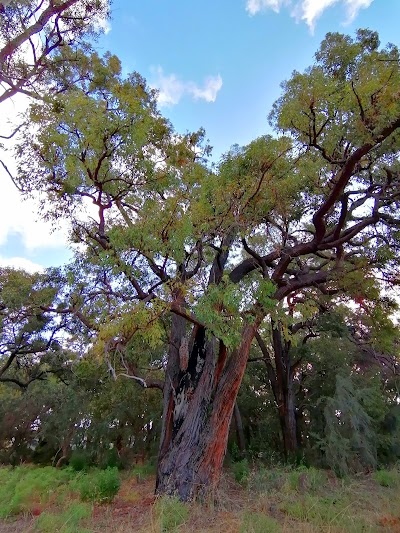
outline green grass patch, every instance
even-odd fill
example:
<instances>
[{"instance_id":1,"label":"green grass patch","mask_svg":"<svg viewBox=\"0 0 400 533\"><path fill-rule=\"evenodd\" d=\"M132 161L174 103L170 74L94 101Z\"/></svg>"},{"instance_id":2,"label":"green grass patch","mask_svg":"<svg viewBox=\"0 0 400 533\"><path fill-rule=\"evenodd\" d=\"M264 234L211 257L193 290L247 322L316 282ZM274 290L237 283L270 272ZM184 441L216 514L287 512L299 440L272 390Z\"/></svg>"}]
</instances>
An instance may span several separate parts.
<instances>
[{"instance_id":1,"label":"green grass patch","mask_svg":"<svg viewBox=\"0 0 400 533\"><path fill-rule=\"evenodd\" d=\"M400 474L397 470L393 469L394 470L379 470L374 473L374 478L376 482L380 485L384 487L398 487L400 484Z\"/></svg>"},{"instance_id":2,"label":"green grass patch","mask_svg":"<svg viewBox=\"0 0 400 533\"><path fill-rule=\"evenodd\" d=\"M77 502L70 505L67 510L59 514L45 512L40 515L35 524L35 530L41 533L52 533L56 532L65 533L89 533L89 530L82 527L82 521L91 517L92 509L90 505L81 502Z\"/></svg>"},{"instance_id":3,"label":"green grass patch","mask_svg":"<svg viewBox=\"0 0 400 533\"><path fill-rule=\"evenodd\" d=\"M292 491L297 491L301 493L308 492L316 492L322 490L327 483L327 475L324 471L313 468L301 467L288 472L285 485L287 490Z\"/></svg>"},{"instance_id":4,"label":"green grass patch","mask_svg":"<svg viewBox=\"0 0 400 533\"><path fill-rule=\"evenodd\" d=\"M245 512L241 523L239 533L278 533L282 531L282 528L278 521L267 515L262 513L252 512Z\"/></svg>"},{"instance_id":5,"label":"green grass patch","mask_svg":"<svg viewBox=\"0 0 400 533\"><path fill-rule=\"evenodd\" d=\"M308 494L292 501L288 501L283 504L282 508L287 515L299 521L313 524L322 529L337 528L341 529L349 533L355 533L368 531L372 531L371 526L362 516L359 516L353 512L358 507L358 502L350 500L346 495L338 496L321 497Z\"/></svg>"},{"instance_id":6,"label":"green grass patch","mask_svg":"<svg viewBox=\"0 0 400 533\"><path fill-rule=\"evenodd\" d=\"M104 470L92 470L89 472L82 475L77 481L75 485L80 494L80 498L84 501L92 501L100 503L111 502L118 492L121 484L119 473L117 468L108 468Z\"/></svg>"},{"instance_id":7,"label":"green grass patch","mask_svg":"<svg viewBox=\"0 0 400 533\"><path fill-rule=\"evenodd\" d=\"M142 481L150 477L151 476L156 474L156 465L152 463L147 462L147 463L135 465L132 470L132 474L136 477L137 481Z\"/></svg>"},{"instance_id":8,"label":"green grass patch","mask_svg":"<svg viewBox=\"0 0 400 533\"><path fill-rule=\"evenodd\" d=\"M162 496L156 503L154 509L160 525L160 531L164 533L174 532L179 527L189 519L189 506L178 499L179 498L174 497Z\"/></svg>"},{"instance_id":9,"label":"green grass patch","mask_svg":"<svg viewBox=\"0 0 400 533\"><path fill-rule=\"evenodd\" d=\"M12 515L31 510L35 506L47 503L53 497L55 497L59 489L64 485L69 483L71 479L71 472L68 470L62 470L51 467L46 467L38 468L27 466L22 466L11 469L1 469L0 486L0 518L5 518Z\"/></svg>"}]
</instances>

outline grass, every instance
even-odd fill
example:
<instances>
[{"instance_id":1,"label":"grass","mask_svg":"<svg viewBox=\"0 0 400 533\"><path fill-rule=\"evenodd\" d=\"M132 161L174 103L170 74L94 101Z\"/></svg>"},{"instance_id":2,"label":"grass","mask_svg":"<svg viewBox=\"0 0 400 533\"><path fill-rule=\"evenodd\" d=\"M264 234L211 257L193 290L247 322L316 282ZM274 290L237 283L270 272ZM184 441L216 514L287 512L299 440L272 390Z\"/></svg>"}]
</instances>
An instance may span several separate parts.
<instances>
[{"instance_id":1,"label":"grass","mask_svg":"<svg viewBox=\"0 0 400 533\"><path fill-rule=\"evenodd\" d=\"M237 472L225 473L219 488L207 504L196 503L184 504L175 498L154 498L154 477L152 467L143 465L121 475L114 469L101 470L90 469L86 472L77 472L69 468L63 469L22 466L12 469L0 468L0 516L14 527L13 531L23 531L27 533L73 533L105 532L116 533L133 532L148 533L196 531L206 533L274 533L283 532L316 533L322 531L333 533L348 533L390 531L400 531L400 473L397 469L383 470L346 479L338 479L332 473L311 468L255 468L249 464L239 472L245 474L246 483Z\"/></svg>"},{"instance_id":2,"label":"grass","mask_svg":"<svg viewBox=\"0 0 400 533\"><path fill-rule=\"evenodd\" d=\"M35 524L35 530L41 533L52 533L56 531L62 533L82 533L90 531L82 526L82 522L86 519L90 518L92 513L92 509L90 505L78 502L72 504L64 511L59 513L49 512L43 512L38 518Z\"/></svg>"},{"instance_id":3,"label":"grass","mask_svg":"<svg viewBox=\"0 0 400 533\"><path fill-rule=\"evenodd\" d=\"M392 469L390 470L379 470L374 473L374 478L381 486L386 487L400 487L400 472L396 469Z\"/></svg>"},{"instance_id":4,"label":"grass","mask_svg":"<svg viewBox=\"0 0 400 533\"><path fill-rule=\"evenodd\" d=\"M158 499L154 506L155 514L157 518L158 525L157 529L161 532L169 533L177 531L181 525L187 521L189 517L189 505L182 503L178 498L165 496Z\"/></svg>"}]
</instances>

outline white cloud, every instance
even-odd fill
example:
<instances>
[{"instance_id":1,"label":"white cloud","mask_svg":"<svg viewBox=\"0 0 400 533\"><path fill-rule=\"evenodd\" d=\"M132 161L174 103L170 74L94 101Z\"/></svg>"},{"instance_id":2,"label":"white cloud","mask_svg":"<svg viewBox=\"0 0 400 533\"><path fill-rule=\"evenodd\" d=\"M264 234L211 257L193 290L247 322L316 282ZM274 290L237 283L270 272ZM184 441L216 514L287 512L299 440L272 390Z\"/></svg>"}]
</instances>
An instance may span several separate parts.
<instances>
[{"instance_id":1,"label":"white cloud","mask_svg":"<svg viewBox=\"0 0 400 533\"><path fill-rule=\"evenodd\" d=\"M160 106L170 106L178 104L182 97L186 95L190 96L196 100L203 100L207 102L215 102L217 95L223 84L222 79L220 75L207 77L201 86L192 81L184 81L180 79L174 74L165 74L161 66L152 69L153 79L151 86L155 88L159 91L158 102Z\"/></svg>"},{"instance_id":2,"label":"white cloud","mask_svg":"<svg viewBox=\"0 0 400 533\"><path fill-rule=\"evenodd\" d=\"M160 106L168 106L175 105L179 102L185 91L184 83L178 79L175 74L165 75L162 68L160 66L155 69L152 69L155 80L151 85L159 91L158 100Z\"/></svg>"},{"instance_id":3,"label":"white cloud","mask_svg":"<svg viewBox=\"0 0 400 533\"><path fill-rule=\"evenodd\" d=\"M254 15L263 10L273 9L277 14L283 6L287 6L291 8L291 16L298 21L304 21L309 27L312 32L315 27L315 23L324 11L335 4L343 4L346 14L345 24L351 23L356 17L361 9L366 9L372 4L373 0L246 0L246 9L250 15Z\"/></svg>"},{"instance_id":4,"label":"white cloud","mask_svg":"<svg viewBox=\"0 0 400 533\"><path fill-rule=\"evenodd\" d=\"M111 26L110 22L107 18L103 17L97 17L93 22L93 26L95 31L97 32L98 31L107 35L111 30Z\"/></svg>"},{"instance_id":5,"label":"white cloud","mask_svg":"<svg viewBox=\"0 0 400 533\"><path fill-rule=\"evenodd\" d=\"M66 228L54 231L54 224L39 219L39 203L33 200L23 200L19 192L2 166L0 164L0 186L2 202L2 208L0 212L0 245L4 244L8 238L19 234L25 247L30 251L38 248L59 247L67 242ZM5 101L1 108L3 121L1 127L0 134L7 136L14 130L13 124L18 122L18 116L26 109L28 102L26 97L19 95ZM0 159L7 167L13 176L15 172L15 161L12 154L15 138L8 141L4 140L3 144L8 150L0 149Z\"/></svg>"},{"instance_id":6,"label":"white cloud","mask_svg":"<svg viewBox=\"0 0 400 533\"><path fill-rule=\"evenodd\" d=\"M254 15L258 13L258 12L262 10L271 9L277 13L279 13L281 7L288 3L288 0L247 0L246 6L246 10L248 11L250 15Z\"/></svg>"},{"instance_id":7,"label":"white cloud","mask_svg":"<svg viewBox=\"0 0 400 533\"><path fill-rule=\"evenodd\" d=\"M325 10L335 4L339 0L303 0L302 2L296 5L293 11L293 14L296 18L306 22L309 27L311 31L314 31L316 21L322 14Z\"/></svg>"},{"instance_id":8,"label":"white cloud","mask_svg":"<svg viewBox=\"0 0 400 533\"><path fill-rule=\"evenodd\" d=\"M39 272L43 272L44 270L43 266L37 263L35 263L27 259L22 257L18 257L4 258L0 256L0 267L11 267L17 269L21 269L31 273Z\"/></svg>"},{"instance_id":9,"label":"white cloud","mask_svg":"<svg viewBox=\"0 0 400 533\"><path fill-rule=\"evenodd\" d=\"M188 87L188 92L196 99L202 99L208 102L215 102L217 95L223 84L221 76L219 75L213 77L207 77L202 88L194 84Z\"/></svg>"},{"instance_id":10,"label":"white cloud","mask_svg":"<svg viewBox=\"0 0 400 533\"><path fill-rule=\"evenodd\" d=\"M365 9L367 8L372 4L373 0L345 0L347 20L346 21L347 24L351 23L356 17L361 9Z\"/></svg>"}]
</instances>

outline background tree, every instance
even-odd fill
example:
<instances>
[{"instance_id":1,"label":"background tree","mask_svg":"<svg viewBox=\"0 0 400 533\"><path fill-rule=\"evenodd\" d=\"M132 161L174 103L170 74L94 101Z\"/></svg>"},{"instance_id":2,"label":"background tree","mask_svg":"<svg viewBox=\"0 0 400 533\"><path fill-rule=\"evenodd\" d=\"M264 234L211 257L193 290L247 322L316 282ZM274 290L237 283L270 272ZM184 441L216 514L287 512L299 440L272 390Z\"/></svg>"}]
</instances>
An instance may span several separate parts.
<instances>
[{"instance_id":1,"label":"background tree","mask_svg":"<svg viewBox=\"0 0 400 533\"><path fill-rule=\"evenodd\" d=\"M58 295L57 281L50 275L38 274L29 274L23 271L9 268L0 268L0 382L7 383L13 383L24 389L33 381L44 379L51 373L62 376L68 367L68 351L64 347L65 334L67 327L67 320L65 316L56 316L46 313L46 309L53 307Z\"/></svg>"},{"instance_id":2,"label":"background tree","mask_svg":"<svg viewBox=\"0 0 400 533\"><path fill-rule=\"evenodd\" d=\"M109 0L97 0L93 1L79 0L66 0L62 1L44 0L13 0L3 4L1 16L0 37L0 76L1 86L0 103L18 93L22 93L34 98L43 97L43 83L50 71L57 67L57 63L61 61L60 48L68 46L75 50L83 43L82 39L95 36L95 33L101 30L109 15Z\"/></svg>"}]
</instances>

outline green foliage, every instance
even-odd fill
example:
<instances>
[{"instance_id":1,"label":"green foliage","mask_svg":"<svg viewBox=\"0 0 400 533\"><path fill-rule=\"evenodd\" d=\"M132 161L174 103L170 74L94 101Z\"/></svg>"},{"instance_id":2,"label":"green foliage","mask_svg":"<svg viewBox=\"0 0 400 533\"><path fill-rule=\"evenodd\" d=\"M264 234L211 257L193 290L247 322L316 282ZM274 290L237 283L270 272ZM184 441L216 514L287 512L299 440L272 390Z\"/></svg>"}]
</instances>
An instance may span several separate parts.
<instances>
[{"instance_id":1,"label":"green foliage","mask_svg":"<svg viewBox=\"0 0 400 533\"><path fill-rule=\"evenodd\" d=\"M105 470L92 470L89 472L84 474L76 482L77 489L79 490L80 496L83 501L94 501L100 503L111 502L119 490L121 482L117 468L110 468L110 467Z\"/></svg>"},{"instance_id":2,"label":"green foliage","mask_svg":"<svg viewBox=\"0 0 400 533\"><path fill-rule=\"evenodd\" d=\"M74 471L78 472L82 471L86 471L93 465L93 460L91 454L87 450L81 449L75 449L72 453L69 459L69 465Z\"/></svg>"},{"instance_id":3,"label":"green foliage","mask_svg":"<svg viewBox=\"0 0 400 533\"><path fill-rule=\"evenodd\" d=\"M325 438L321 444L328 465L340 475L344 475L367 468L374 468L377 462L376 451L376 436L372 424L372 420L363 406L361 400L362 396L368 396L369 389L356 389L351 378L338 375L336 379L336 391L334 397L328 399L324 411L326 423Z\"/></svg>"},{"instance_id":4,"label":"green foliage","mask_svg":"<svg viewBox=\"0 0 400 533\"><path fill-rule=\"evenodd\" d=\"M177 531L179 527L187 521L189 516L189 508L187 504L183 503L176 497L162 496L164 497L159 498L155 505L155 512L160 524L160 532L172 532Z\"/></svg>"},{"instance_id":5,"label":"green foliage","mask_svg":"<svg viewBox=\"0 0 400 533\"><path fill-rule=\"evenodd\" d=\"M82 61L89 47L88 42L101 32L101 20L109 17L109 7L110 3L106 0L97 0L93 2L81 2L59 1L54 5L50 2L42 5L44 13L38 26L36 12L38 5L35 0L25 0L17 3L12 2L7 7L3 7L0 31L0 41L10 43L4 51L4 75L6 80L1 89L0 96L2 102L20 91L36 98L42 96L47 85L53 86L54 80L54 74L58 71L63 79L64 85L67 80L62 74L64 68L67 72L79 56ZM64 38L60 41L58 22L62 25ZM47 38L43 38L42 31ZM36 38L33 43L32 36ZM41 68L36 68L39 63Z\"/></svg>"},{"instance_id":6,"label":"green foliage","mask_svg":"<svg viewBox=\"0 0 400 533\"><path fill-rule=\"evenodd\" d=\"M81 522L91 517L92 509L90 505L80 502L78 503L71 503L65 511L59 514L47 512L42 512L35 523L35 529L41 533L52 533L56 532L63 533L88 533L91 531L81 527Z\"/></svg>"},{"instance_id":7,"label":"green foliage","mask_svg":"<svg viewBox=\"0 0 400 533\"><path fill-rule=\"evenodd\" d=\"M261 466L254 470L249 480L248 486L251 492L268 493L273 493L280 492L284 485L286 477L286 473L283 469L273 468L274 467L266 468Z\"/></svg>"},{"instance_id":8,"label":"green foliage","mask_svg":"<svg viewBox=\"0 0 400 533\"><path fill-rule=\"evenodd\" d=\"M153 475L155 475L156 471L156 467L155 463L147 462L141 465L135 465L133 469L132 470L132 474L137 477L136 478L139 482L144 480Z\"/></svg>"},{"instance_id":9,"label":"green foliage","mask_svg":"<svg viewBox=\"0 0 400 533\"><path fill-rule=\"evenodd\" d=\"M0 485L0 517L4 518L21 512L28 511L38 503L47 502L60 487L69 483L71 479L71 473L67 470L62 470L49 467L38 468L21 466L13 469L0 469L0 480L2 481Z\"/></svg>"},{"instance_id":10,"label":"green foliage","mask_svg":"<svg viewBox=\"0 0 400 533\"><path fill-rule=\"evenodd\" d=\"M240 289L237 284L230 283L225 277L219 285L212 285L207 291L199 300L196 309L196 314L201 321L206 324L215 336L223 340L226 346L231 349L235 347L239 344L241 327L242 323L238 314L242 298L242 294Z\"/></svg>"},{"instance_id":11,"label":"green foliage","mask_svg":"<svg viewBox=\"0 0 400 533\"><path fill-rule=\"evenodd\" d=\"M240 533L278 533L282 531L282 528L277 520L266 515L261 513L253 512L245 512L239 529Z\"/></svg>"},{"instance_id":12,"label":"green foliage","mask_svg":"<svg viewBox=\"0 0 400 533\"><path fill-rule=\"evenodd\" d=\"M374 473L374 478L378 484L384 487L396 487L400 486L400 473L396 468L391 470L379 470Z\"/></svg>"},{"instance_id":13,"label":"green foliage","mask_svg":"<svg viewBox=\"0 0 400 533\"><path fill-rule=\"evenodd\" d=\"M246 485L248 481L250 474L250 469L249 464L247 459L245 458L238 462L236 462L231 465L231 469L235 479L237 482L243 485Z\"/></svg>"}]
</instances>

